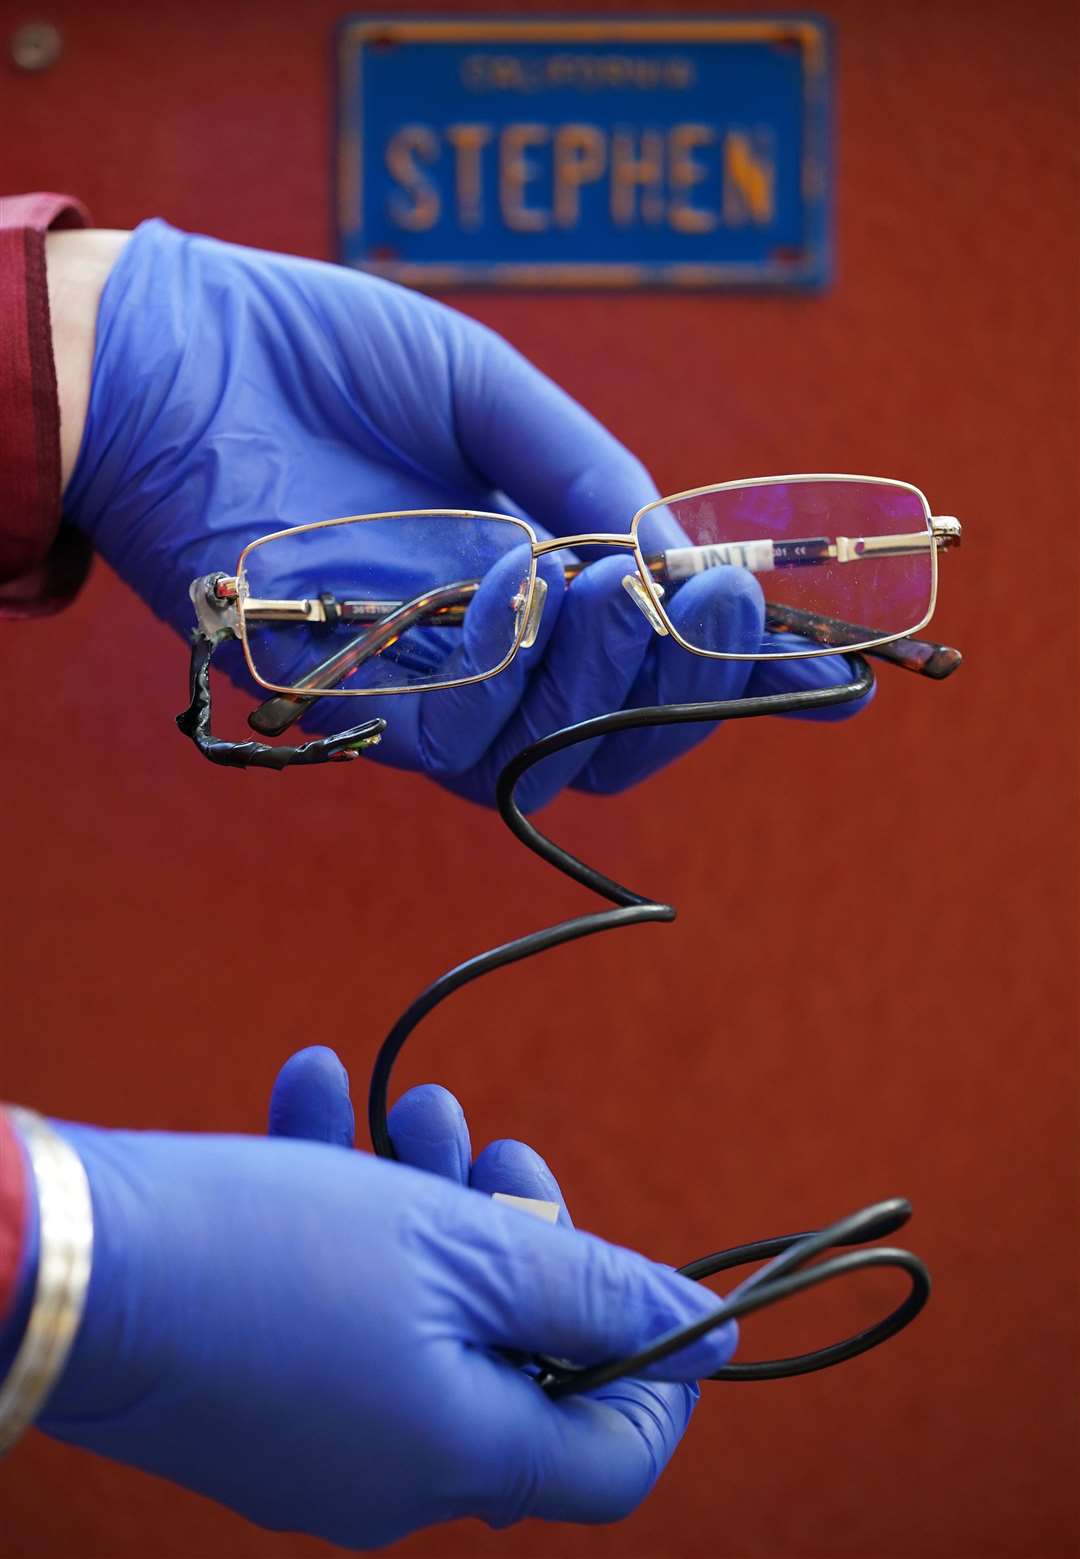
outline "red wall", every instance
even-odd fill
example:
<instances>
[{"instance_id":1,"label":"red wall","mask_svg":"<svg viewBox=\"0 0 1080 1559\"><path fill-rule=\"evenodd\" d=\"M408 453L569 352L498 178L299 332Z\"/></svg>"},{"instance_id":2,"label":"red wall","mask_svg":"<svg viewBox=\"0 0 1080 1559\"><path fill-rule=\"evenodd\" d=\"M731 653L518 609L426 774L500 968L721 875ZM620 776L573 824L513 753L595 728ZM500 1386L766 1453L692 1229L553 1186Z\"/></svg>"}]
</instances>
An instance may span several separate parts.
<instances>
[{"instance_id":1,"label":"red wall","mask_svg":"<svg viewBox=\"0 0 1080 1559\"><path fill-rule=\"evenodd\" d=\"M680 921L576 946L465 992L423 1033L400 1081L437 1078L461 1093L479 1142L508 1133L532 1139L561 1174L579 1223L673 1262L764 1233L806 1226L888 1193L917 1203L911 1238L937 1280L931 1308L903 1339L834 1373L783 1383L709 1388L686 1443L655 1498L626 1526L584 1531L533 1524L501 1536L467 1523L404 1544L411 1555L603 1556L1056 1555L1075 1551L1077 1265L1075 1031L1077 374L1076 12L1070 3L817 1L838 35L838 281L824 297L462 295L452 300L503 331L642 453L664 490L768 471L839 469L899 475L965 522L964 549L944 558L939 635L967 651L964 671L941 687L886 670L871 713L838 730L783 723L734 728L643 789L611 802L568 796L546 814L553 832L626 881L678 904ZM332 1033L359 1086L384 1028L429 976L494 941L590 906L588 898L526 856L491 817L385 768L239 777L203 766L172 728L184 692L185 650L102 568L65 618L3 633L6 714L3 1093L59 1113L113 1124L259 1130L274 1069L294 1046ZM318 256L329 252L329 36L341 4L50 4L2 10L0 34L40 11L64 30L64 60L37 78L4 69L0 188L74 189L105 225L128 226L153 213L229 239ZM325 1550L297 1538L264 1534L190 1495L35 1439L0 1473L0 1551L10 1556L290 1556ZM893 1293L886 1280L745 1327L745 1353L857 1323ZM341 970L281 978L311 919L347 928Z\"/></svg>"}]
</instances>

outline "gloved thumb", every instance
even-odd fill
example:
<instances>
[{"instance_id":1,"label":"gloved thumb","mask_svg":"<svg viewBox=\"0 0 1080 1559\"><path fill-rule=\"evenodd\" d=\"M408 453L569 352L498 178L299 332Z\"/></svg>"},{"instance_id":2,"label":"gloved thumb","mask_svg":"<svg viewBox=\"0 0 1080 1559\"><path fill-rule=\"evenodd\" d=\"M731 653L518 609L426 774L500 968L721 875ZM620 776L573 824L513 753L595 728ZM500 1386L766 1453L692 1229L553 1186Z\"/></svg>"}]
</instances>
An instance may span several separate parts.
<instances>
[{"instance_id":1,"label":"gloved thumb","mask_svg":"<svg viewBox=\"0 0 1080 1559\"><path fill-rule=\"evenodd\" d=\"M282 1067L275 1081L270 1100L268 1132L271 1137L296 1138L338 1146L353 1147L355 1125L347 1071L334 1051L326 1046L313 1046L295 1053Z\"/></svg>"},{"instance_id":2,"label":"gloved thumb","mask_svg":"<svg viewBox=\"0 0 1080 1559\"><path fill-rule=\"evenodd\" d=\"M698 1322L716 1312L721 1301L709 1290L634 1252L563 1226L545 1224L520 1209L466 1201L458 1209L457 1228L448 1236L460 1245L453 1264L469 1274L470 1312L478 1344L548 1355L582 1364L603 1362L635 1353L670 1332ZM665 1358L645 1372L652 1379L690 1381L719 1369L731 1356L737 1341L737 1327L725 1322L690 1346Z\"/></svg>"}]
</instances>

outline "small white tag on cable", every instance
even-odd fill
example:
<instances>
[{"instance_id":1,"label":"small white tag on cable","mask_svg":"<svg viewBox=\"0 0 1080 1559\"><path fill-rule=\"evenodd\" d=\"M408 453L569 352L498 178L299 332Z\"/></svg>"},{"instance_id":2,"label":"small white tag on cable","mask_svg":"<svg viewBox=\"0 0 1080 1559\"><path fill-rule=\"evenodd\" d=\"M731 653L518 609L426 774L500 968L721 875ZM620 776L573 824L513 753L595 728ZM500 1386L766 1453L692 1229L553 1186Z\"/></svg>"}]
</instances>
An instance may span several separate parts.
<instances>
[{"instance_id":1,"label":"small white tag on cable","mask_svg":"<svg viewBox=\"0 0 1080 1559\"><path fill-rule=\"evenodd\" d=\"M492 1197L493 1201L517 1208L548 1223L556 1224L559 1214L559 1204L551 1201L518 1196L506 1193L494 1193Z\"/></svg>"},{"instance_id":2,"label":"small white tag on cable","mask_svg":"<svg viewBox=\"0 0 1080 1559\"><path fill-rule=\"evenodd\" d=\"M669 548L663 554L666 572L671 580L681 580L710 568L722 565L741 567L755 573L772 571L775 566L773 540L767 539L740 543L720 543L709 545Z\"/></svg>"}]
</instances>

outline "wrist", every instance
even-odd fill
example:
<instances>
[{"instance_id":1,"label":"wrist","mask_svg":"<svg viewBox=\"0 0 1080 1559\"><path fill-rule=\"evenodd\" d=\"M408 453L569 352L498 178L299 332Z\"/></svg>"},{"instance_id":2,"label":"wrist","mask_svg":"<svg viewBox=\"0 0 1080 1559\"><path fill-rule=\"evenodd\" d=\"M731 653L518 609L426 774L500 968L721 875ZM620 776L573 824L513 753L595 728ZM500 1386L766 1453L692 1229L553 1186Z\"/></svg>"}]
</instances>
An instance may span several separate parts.
<instances>
[{"instance_id":1,"label":"wrist","mask_svg":"<svg viewBox=\"0 0 1080 1559\"><path fill-rule=\"evenodd\" d=\"M14 1109L10 1114L27 1153L38 1211L36 1262L31 1247L25 1273L33 1271L32 1294L10 1365L0 1387L0 1455L10 1448L37 1417L64 1370L83 1316L91 1265L93 1222L88 1176L78 1155L44 1119L28 1110ZM21 1287L13 1333L25 1302L25 1289Z\"/></svg>"},{"instance_id":2,"label":"wrist","mask_svg":"<svg viewBox=\"0 0 1080 1559\"><path fill-rule=\"evenodd\" d=\"M66 489L82 441L89 400L98 310L104 286L130 235L123 231L100 229L50 231L46 236L46 262L49 305L60 414L61 466L61 489Z\"/></svg>"},{"instance_id":3,"label":"wrist","mask_svg":"<svg viewBox=\"0 0 1080 1559\"><path fill-rule=\"evenodd\" d=\"M145 1331L132 1290L138 1288L130 1272L131 1261L154 1260L147 1249L147 1232L153 1216L145 1204L137 1168L128 1164L125 1145L130 1133L54 1119L49 1124L78 1157L86 1173L93 1211L94 1253L82 1320L64 1368L41 1411L37 1427L79 1442L79 1423L123 1411L144 1389L138 1363Z\"/></svg>"},{"instance_id":4,"label":"wrist","mask_svg":"<svg viewBox=\"0 0 1080 1559\"><path fill-rule=\"evenodd\" d=\"M7 1378L25 1331L32 1304L39 1254L39 1223L37 1199L32 1175L21 1140L11 1125L6 1111L0 1110L0 1133L4 1134L0 1148L0 1171L2 1202L0 1217L10 1248L5 1254L5 1265L13 1274L0 1307L0 1385Z\"/></svg>"},{"instance_id":5,"label":"wrist","mask_svg":"<svg viewBox=\"0 0 1080 1559\"><path fill-rule=\"evenodd\" d=\"M84 226L90 215L73 197L41 192L22 196L0 196L0 316L3 322L4 351L0 356L0 464L4 502L0 522L0 618L36 617L58 611L75 597L86 577L90 554L85 540L61 521L61 449L58 399L50 320L46 255L46 230Z\"/></svg>"}]
</instances>

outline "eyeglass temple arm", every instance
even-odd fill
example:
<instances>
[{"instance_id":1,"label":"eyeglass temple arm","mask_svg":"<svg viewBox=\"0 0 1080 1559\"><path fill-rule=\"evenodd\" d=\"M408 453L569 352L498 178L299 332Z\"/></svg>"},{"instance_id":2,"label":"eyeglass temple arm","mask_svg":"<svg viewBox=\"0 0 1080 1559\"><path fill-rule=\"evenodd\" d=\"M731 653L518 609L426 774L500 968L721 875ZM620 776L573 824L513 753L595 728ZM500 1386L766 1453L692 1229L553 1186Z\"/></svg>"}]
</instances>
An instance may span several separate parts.
<instances>
[{"instance_id":1,"label":"eyeglass temple arm","mask_svg":"<svg viewBox=\"0 0 1080 1559\"><path fill-rule=\"evenodd\" d=\"M771 540L688 545L643 557L648 570L659 581L679 581L715 566L739 566L756 573L771 572L775 569L872 560L879 557L907 555L927 550L928 541L938 550L960 545L960 523L950 517L933 517L931 532L898 533L875 537L805 537L793 541ZM458 625L464 618L461 609L479 586L480 580L462 580L430 591L406 601L342 601L327 592L314 599L264 599L248 597L240 603L244 616L257 621L304 622L331 626L342 620L366 626L395 622L401 628L421 619L425 611L438 616L440 626ZM217 605L240 600L238 580L215 574L206 580ZM576 561L563 569L567 581L573 580L585 565Z\"/></svg>"},{"instance_id":2,"label":"eyeglass temple arm","mask_svg":"<svg viewBox=\"0 0 1080 1559\"><path fill-rule=\"evenodd\" d=\"M875 629L776 603L765 601L767 629L791 632L820 644L839 648L862 643L874 636ZM908 671L941 681L949 676L962 664L962 653L955 648L912 637L904 637L858 652L887 662Z\"/></svg>"},{"instance_id":3,"label":"eyeglass temple arm","mask_svg":"<svg viewBox=\"0 0 1080 1559\"><path fill-rule=\"evenodd\" d=\"M433 627L450 628L463 625L466 608L481 580L460 580L405 602L337 602L333 596L318 596L318 622L343 619L372 627L306 673L296 686L313 692L289 692L268 698L248 715L248 725L262 736L281 736L325 690L394 643L407 629L427 620ZM832 647L862 643L876 635L877 629L766 601L765 625ZM878 645L864 653L938 682L950 676L964 659L959 650L922 639L905 638ZM836 560L838 543L862 547L862 539L840 538L833 544L826 538L813 538L805 543L776 543L769 546L793 549L787 563L799 566ZM246 611L256 620L296 620L296 607L315 608L315 602L247 602ZM709 553L732 549L724 543L717 547L679 547L645 557L648 570L658 580L669 576L672 552ZM925 550L926 538L919 536L878 536L877 555ZM567 584L581 573L584 563L569 563L563 571ZM958 533L934 538L939 547L958 545ZM850 552L841 561L854 561L874 554ZM808 546L818 547L817 555L806 555ZM366 617L361 608L367 604L373 609ZM823 554L823 547L832 547L831 558ZM716 566L727 557L702 566ZM733 543L741 551L746 544Z\"/></svg>"},{"instance_id":4,"label":"eyeglass temple arm","mask_svg":"<svg viewBox=\"0 0 1080 1559\"><path fill-rule=\"evenodd\" d=\"M463 623L465 608L479 587L479 579L444 586L402 603L377 603L388 609L374 618L371 628L330 656L297 681L297 688L312 688L311 694L294 693L279 694L261 704L247 716L249 725L261 734L276 736L288 729L321 694L321 690L331 687L377 654L390 647L409 627L434 618L436 626L459 626ZM320 597L325 612L331 602L335 617L367 625L361 614L342 610L352 606L376 603L337 603L330 597Z\"/></svg>"},{"instance_id":5,"label":"eyeglass temple arm","mask_svg":"<svg viewBox=\"0 0 1080 1559\"><path fill-rule=\"evenodd\" d=\"M711 567L723 564L739 566L756 573L825 564L847 564L896 556L910 556L933 549L939 551L960 545L962 529L959 520L950 516L933 516L928 530L890 533L873 536L825 536L691 544L670 548L645 560L652 571L659 562L670 578L680 580Z\"/></svg>"},{"instance_id":6,"label":"eyeglass temple arm","mask_svg":"<svg viewBox=\"0 0 1080 1559\"><path fill-rule=\"evenodd\" d=\"M693 574L721 565L742 567L756 574L782 568L865 561L888 556L908 555L927 550L928 544L939 550L960 545L961 526L953 517L932 517L930 532L894 533L872 537L808 537L784 540L690 544L643 557L648 570L659 581L681 581ZM407 601L341 601L328 592L313 599L261 599L248 596L239 603L244 616L257 621L303 622L332 626L342 620L381 629L392 622L399 632L429 614L442 626L458 626L463 619L463 608L480 585L480 580L463 580L428 591ZM205 580L216 607L240 601L239 579L214 574ZM565 580L571 581L585 565L577 561L564 567ZM314 687L321 668L317 668L305 678ZM339 666L337 659L323 663L328 670ZM200 580L191 587L196 593ZM348 649L338 653L347 658ZM523 600L515 598L518 609Z\"/></svg>"}]
</instances>

